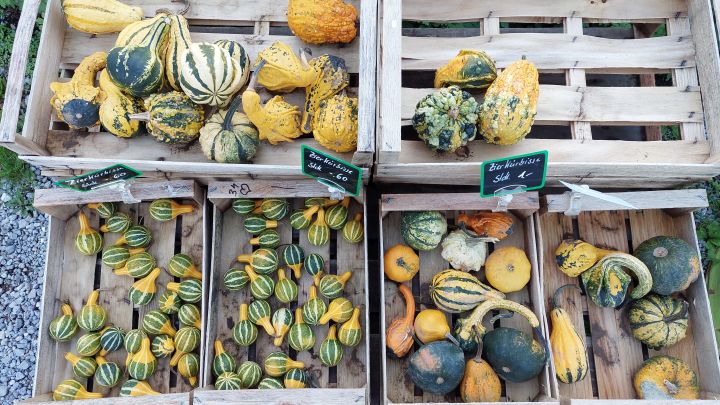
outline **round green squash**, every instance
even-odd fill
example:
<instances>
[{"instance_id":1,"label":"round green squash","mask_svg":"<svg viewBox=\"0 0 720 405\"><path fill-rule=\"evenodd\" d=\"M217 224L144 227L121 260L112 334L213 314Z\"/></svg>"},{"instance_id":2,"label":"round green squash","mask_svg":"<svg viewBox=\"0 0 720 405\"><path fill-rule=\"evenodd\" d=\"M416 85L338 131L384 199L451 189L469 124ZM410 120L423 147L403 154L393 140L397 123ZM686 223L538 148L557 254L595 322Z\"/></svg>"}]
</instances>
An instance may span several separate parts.
<instances>
[{"instance_id":1,"label":"round green squash","mask_svg":"<svg viewBox=\"0 0 720 405\"><path fill-rule=\"evenodd\" d=\"M244 229L249 233L253 235L257 235L266 230L269 229L277 228L277 221L273 220L269 220L260 215L253 214L246 217L243 222Z\"/></svg>"},{"instance_id":2,"label":"round green squash","mask_svg":"<svg viewBox=\"0 0 720 405\"><path fill-rule=\"evenodd\" d=\"M132 221L129 216L125 213L121 212L115 212L111 217L107 219L105 225L101 226L100 230L103 232L120 233L124 233L132 225Z\"/></svg>"},{"instance_id":3,"label":"round green squash","mask_svg":"<svg viewBox=\"0 0 720 405\"><path fill-rule=\"evenodd\" d=\"M238 368L237 373L241 380L241 388L246 389L255 387L260 381L262 377L262 370L259 364L252 361L244 361Z\"/></svg>"},{"instance_id":4,"label":"round green squash","mask_svg":"<svg viewBox=\"0 0 720 405\"><path fill-rule=\"evenodd\" d=\"M264 377L259 383L257 388L260 389L282 389L284 388L283 383L279 378L269 377Z\"/></svg>"},{"instance_id":5,"label":"round green squash","mask_svg":"<svg viewBox=\"0 0 720 405\"><path fill-rule=\"evenodd\" d=\"M183 304L178 311L178 318L183 326L193 326L199 329L201 328L201 317L199 309L197 305L187 303L189 304Z\"/></svg>"},{"instance_id":6,"label":"round green squash","mask_svg":"<svg viewBox=\"0 0 720 405\"><path fill-rule=\"evenodd\" d=\"M428 251L436 248L447 231L447 221L443 214L437 211L413 211L411 212L404 212L401 218L400 232L406 244L417 250L424 251Z\"/></svg>"},{"instance_id":7,"label":"round green squash","mask_svg":"<svg viewBox=\"0 0 720 405\"><path fill-rule=\"evenodd\" d=\"M413 383L423 391L440 395L444 395L454 390L460 383L462 379L465 366L464 353L458 346L446 341L437 341L422 346L410 356L408 367L408 374Z\"/></svg>"},{"instance_id":8,"label":"round green squash","mask_svg":"<svg viewBox=\"0 0 720 405\"><path fill-rule=\"evenodd\" d=\"M102 357L98 357L97 360L98 366L95 372L95 382L99 385L105 387L112 387L118 384L121 376L122 372L120 368L116 363L112 362L108 362Z\"/></svg>"},{"instance_id":9,"label":"round green squash","mask_svg":"<svg viewBox=\"0 0 720 405\"><path fill-rule=\"evenodd\" d=\"M700 259L695 248L682 239L669 236L656 236L641 243L633 254L648 266L653 279L652 291L661 295L667 295L687 289L699 276L701 269Z\"/></svg>"},{"instance_id":10,"label":"round green squash","mask_svg":"<svg viewBox=\"0 0 720 405\"><path fill-rule=\"evenodd\" d=\"M264 215L267 219L274 220L280 220L284 218L288 214L290 210L290 205L287 199L273 198L269 198L263 200L261 204L261 209Z\"/></svg>"},{"instance_id":11,"label":"round green squash","mask_svg":"<svg viewBox=\"0 0 720 405\"><path fill-rule=\"evenodd\" d=\"M296 244L287 245L283 251L283 260L286 265L292 269L294 273L297 280L301 279L303 262L305 258L304 249L303 251L302 247Z\"/></svg>"},{"instance_id":12,"label":"round green squash","mask_svg":"<svg viewBox=\"0 0 720 405\"><path fill-rule=\"evenodd\" d=\"M477 134L477 123L480 106L472 95L456 86L452 86L437 91L424 97L417 105L412 121L413 125L419 136L431 150L439 152L447 152L452 153L464 146L470 141L474 140Z\"/></svg>"},{"instance_id":13,"label":"round green squash","mask_svg":"<svg viewBox=\"0 0 720 405\"><path fill-rule=\"evenodd\" d=\"M118 269L124 267L127 261L130 256L130 252L127 248L118 246L112 246L104 250L102 254L102 261L105 265L114 269Z\"/></svg>"},{"instance_id":14,"label":"round green squash","mask_svg":"<svg viewBox=\"0 0 720 405\"><path fill-rule=\"evenodd\" d=\"M285 277L285 270L281 268L278 272L278 281L275 285L274 291L276 298L281 302L286 304L293 301L297 298L298 292L298 287L296 283L292 280Z\"/></svg>"},{"instance_id":15,"label":"round green squash","mask_svg":"<svg viewBox=\"0 0 720 405\"><path fill-rule=\"evenodd\" d=\"M235 372L229 371L231 372L223 372L217 376L215 383L215 388L218 390L238 390L242 388L242 382L239 376Z\"/></svg>"},{"instance_id":16,"label":"round green squash","mask_svg":"<svg viewBox=\"0 0 720 405\"><path fill-rule=\"evenodd\" d=\"M546 362L547 355L543 346L529 335L516 329L500 327L485 334L483 338L483 354L497 374L506 381L518 383L530 380L541 373Z\"/></svg>"},{"instance_id":17,"label":"round green squash","mask_svg":"<svg viewBox=\"0 0 720 405\"><path fill-rule=\"evenodd\" d=\"M249 243L254 246L259 246L263 248L276 249L280 244L280 238L279 234L276 230L272 229L267 229L262 231L254 238L250 239Z\"/></svg>"},{"instance_id":18,"label":"round green squash","mask_svg":"<svg viewBox=\"0 0 720 405\"><path fill-rule=\"evenodd\" d=\"M196 303L200 301L202 297L202 285L200 281L196 279L186 279L179 283L171 282L167 284L167 289L173 291L177 292L181 300L187 303Z\"/></svg>"},{"instance_id":19,"label":"round green squash","mask_svg":"<svg viewBox=\"0 0 720 405\"><path fill-rule=\"evenodd\" d=\"M148 337L145 331L141 329L134 329L127 332L124 339L124 347L128 354L132 354L136 353L140 349L142 340L147 337Z\"/></svg>"},{"instance_id":20,"label":"round green squash","mask_svg":"<svg viewBox=\"0 0 720 405\"><path fill-rule=\"evenodd\" d=\"M250 279L246 271L243 269L236 267L234 267L227 270L224 275L223 279L223 283L226 289L230 291L239 291L246 286Z\"/></svg>"},{"instance_id":21,"label":"round green squash","mask_svg":"<svg viewBox=\"0 0 720 405\"><path fill-rule=\"evenodd\" d=\"M77 332L79 328L76 320L73 314L72 309L68 303L61 305L61 315L52 320L48 328L49 335L55 340L59 342L65 342L70 340Z\"/></svg>"},{"instance_id":22,"label":"round green squash","mask_svg":"<svg viewBox=\"0 0 720 405\"><path fill-rule=\"evenodd\" d=\"M118 246L125 244L131 247L145 247L149 245L152 239L151 231L147 227L140 225L136 225L130 227L124 232L122 237L116 241L115 245Z\"/></svg>"},{"instance_id":23,"label":"round green squash","mask_svg":"<svg viewBox=\"0 0 720 405\"><path fill-rule=\"evenodd\" d=\"M307 378L304 370L296 368L288 370L284 377L284 384L285 388L291 389L295 389L306 388L307 384Z\"/></svg>"},{"instance_id":24,"label":"round green squash","mask_svg":"<svg viewBox=\"0 0 720 405\"><path fill-rule=\"evenodd\" d=\"M149 253L144 251L132 255L128 258L124 266L113 271L117 275L126 275L135 278L143 278L149 275L156 266L156 259Z\"/></svg>"},{"instance_id":25,"label":"round green squash","mask_svg":"<svg viewBox=\"0 0 720 405\"><path fill-rule=\"evenodd\" d=\"M330 367L336 366L342 359L344 354L344 350L340 342L336 336L336 326L334 325L330 327L327 338L320 345L319 357L323 365Z\"/></svg>"},{"instance_id":26,"label":"round green squash","mask_svg":"<svg viewBox=\"0 0 720 405\"><path fill-rule=\"evenodd\" d=\"M91 332L79 337L76 343L76 352L82 356L93 356L97 354L101 349L101 332Z\"/></svg>"},{"instance_id":27,"label":"round green squash","mask_svg":"<svg viewBox=\"0 0 720 405\"><path fill-rule=\"evenodd\" d=\"M86 303L77 314L77 323L79 327L85 331L98 331L104 326L107 319L107 313L103 307L97 304L99 297L99 290L94 290L89 296Z\"/></svg>"},{"instance_id":28,"label":"round green squash","mask_svg":"<svg viewBox=\"0 0 720 405\"><path fill-rule=\"evenodd\" d=\"M221 110L211 116L200 130L199 142L204 153L207 158L222 163L228 163L237 164L250 162L257 153L259 142L259 134L257 129L245 114L237 110L241 103L241 98L238 94L227 110Z\"/></svg>"},{"instance_id":29,"label":"round green squash","mask_svg":"<svg viewBox=\"0 0 720 405\"><path fill-rule=\"evenodd\" d=\"M261 200L252 199L246 198L238 198L233 201L232 207L235 212L240 215L246 215L251 213L260 209Z\"/></svg>"},{"instance_id":30,"label":"round green squash","mask_svg":"<svg viewBox=\"0 0 720 405\"><path fill-rule=\"evenodd\" d=\"M237 366L235 358L224 350L223 343L219 340L215 340L214 345L215 352L212 365L212 371L215 376L219 376L224 373L229 372L234 372Z\"/></svg>"},{"instance_id":31,"label":"round green squash","mask_svg":"<svg viewBox=\"0 0 720 405\"><path fill-rule=\"evenodd\" d=\"M634 337L652 349L658 349L674 345L685 337L688 326L688 304L685 300L654 294L650 294L640 299L632 302L628 314L629 323Z\"/></svg>"},{"instance_id":32,"label":"round green squash","mask_svg":"<svg viewBox=\"0 0 720 405\"><path fill-rule=\"evenodd\" d=\"M324 260L322 256L316 253L310 253L305 259L303 263L304 269L311 275L315 277L316 276L323 272L324 268Z\"/></svg>"},{"instance_id":33,"label":"round green squash","mask_svg":"<svg viewBox=\"0 0 720 405\"><path fill-rule=\"evenodd\" d=\"M125 331L119 327L112 326L104 329L101 333L101 344L102 350L106 353L115 351L121 348L123 345L125 335Z\"/></svg>"}]
</instances>

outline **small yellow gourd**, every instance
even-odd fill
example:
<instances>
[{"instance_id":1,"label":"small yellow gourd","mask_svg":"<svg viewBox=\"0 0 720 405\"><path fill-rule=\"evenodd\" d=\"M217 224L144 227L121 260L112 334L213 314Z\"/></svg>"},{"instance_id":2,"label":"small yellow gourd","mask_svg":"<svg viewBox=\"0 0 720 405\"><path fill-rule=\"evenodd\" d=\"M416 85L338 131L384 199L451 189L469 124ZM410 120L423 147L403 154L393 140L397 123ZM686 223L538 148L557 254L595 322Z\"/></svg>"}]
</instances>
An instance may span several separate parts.
<instances>
[{"instance_id":1,"label":"small yellow gourd","mask_svg":"<svg viewBox=\"0 0 720 405\"><path fill-rule=\"evenodd\" d=\"M521 290L526 286L530 279L531 265L525 253L522 249L511 246L507 246L495 250L487 259L485 263L485 274L487 279L491 286L504 293L515 292Z\"/></svg>"},{"instance_id":2,"label":"small yellow gourd","mask_svg":"<svg viewBox=\"0 0 720 405\"><path fill-rule=\"evenodd\" d=\"M415 318L414 325L415 336L424 344L436 341L442 340L451 335L450 331L450 327L447 321L445 314L441 311L434 309L426 309L418 313Z\"/></svg>"},{"instance_id":3,"label":"small yellow gourd","mask_svg":"<svg viewBox=\"0 0 720 405\"><path fill-rule=\"evenodd\" d=\"M141 113L145 110L142 100L125 94L110 80L107 70L103 70L100 75L99 80L100 89L105 92L106 97L100 106L99 113L100 122L107 131L120 138L129 138L137 135L140 131L143 125L141 121L131 120L129 115Z\"/></svg>"},{"instance_id":4,"label":"small yellow gourd","mask_svg":"<svg viewBox=\"0 0 720 405\"><path fill-rule=\"evenodd\" d=\"M52 82L49 87L53 93L50 103L59 118L72 129L92 127L99 123L99 108L105 97L105 92L94 86L96 74L106 66L107 54L103 52L96 52L83 59L75 71L72 78L69 82Z\"/></svg>"},{"instance_id":5,"label":"small yellow gourd","mask_svg":"<svg viewBox=\"0 0 720 405\"><path fill-rule=\"evenodd\" d=\"M464 373L459 389L462 400L466 403L472 403L499 402L501 397L501 392L502 388L499 377L488 362L481 358L479 353L474 359L467 360Z\"/></svg>"},{"instance_id":6,"label":"small yellow gourd","mask_svg":"<svg viewBox=\"0 0 720 405\"><path fill-rule=\"evenodd\" d=\"M556 368L556 375L559 381L566 384L571 384L583 380L587 374L588 366L588 356L583 339L575 328L566 311L558 305L558 298L563 289L570 287L580 290L576 285L568 284L557 289L554 294L552 300L552 304L553 308L550 313L550 317L552 328L550 339L550 343L553 354L553 358Z\"/></svg>"},{"instance_id":7,"label":"small yellow gourd","mask_svg":"<svg viewBox=\"0 0 720 405\"><path fill-rule=\"evenodd\" d=\"M144 15L142 8L128 5L116 0L63 0L61 4L66 21L70 26L79 31L91 34L107 34L121 31L122 29L131 24L142 20Z\"/></svg>"},{"instance_id":8,"label":"small yellow gourd","mask_svg":"<svg viewBox=\"0 0 720 405\"><path fill-rule=\"evenodd\" d=\"M311 85L317 74L316 70L307 62L306 51L302 48L299 59L289 46L283 42L277 41L270 46L259 53L254 67L257 77L257 83L271 91L280 92L290 92L299 87L307 87Z\"/></svg>"},{"instance_id":9,"label":"small yellow gourd","mask_svg":"<svg viewBox=\"0 0 720 405\"><path fill-rule=\"evenodd\" d=\"M401 244L397 244L386 251L384 255L384 272L387 278L400 283L411 280L418 272L420 264L418 255L408 246Z\"/></svg>"},{"instance_id":10,"label":"small yellow gourd","mask_svg":"<svg viewBox=\"0 0 720 405\"><path fill-rule=\"evenodd\" d=\"M585 271L589 269L602 258L607 255L616 251L601 249L581 240L565 240L556 248L555 253L556 261L559 269L569 277L577 277Z\"/></svg>"},{"instance_id":11,"label":"small yellow gourd","mask_svg":"<svg viewBox=\"0 0 720 405\"><path fill-rule=\"evenodd\" d=\"M299 108L288 103L280 96L276 96L271 99L263 106L259 95L255 90L258 75L254 73L252 79L247 88L242 95L242 103L244 111L251 122L257 128L260 140L267 140L270 144L275 145L281 142L290 142L301 135L300 126L300 115Z\"/></svg>"},{"instance_id":12,"label":"small yellow gourd","mask_svg":"<svg viewBox=\"0 0 720 405\"><path fill-rule=\"evenodd\" d=\"M357 98L348 97L344 94L338 94L328 99L321 101L318 107L313 114L312 125L313 137L323 146L334 151L343 153L353 151L357 148L358 126L358 102Z\"/></svg>"}]
</instances>

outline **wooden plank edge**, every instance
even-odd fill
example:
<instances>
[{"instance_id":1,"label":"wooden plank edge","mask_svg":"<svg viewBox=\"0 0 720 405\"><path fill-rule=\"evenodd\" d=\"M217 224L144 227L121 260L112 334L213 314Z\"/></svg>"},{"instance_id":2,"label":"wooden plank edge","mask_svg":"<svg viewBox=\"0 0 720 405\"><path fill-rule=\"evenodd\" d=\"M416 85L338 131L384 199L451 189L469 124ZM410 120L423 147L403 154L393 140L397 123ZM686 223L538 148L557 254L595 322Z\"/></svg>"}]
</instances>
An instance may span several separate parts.
<instances>
[{"instance_id":1,"label":"wooden plank edge","mask_svg":"<svg viewBox=\"0 0 720 405\"><path fill-rule=\"evenodd\" d=\"M357 150L353 157L353 163L363 167L368 167L372 166L375 147L375 125L377 96L376 92L377 70L377 38L378 16L378 0L365 0L360 3L360 42L359 47L360 55L359 90L358 99L359 103L358 114L358 131Z\"/></svg>"},{"instance_id":2,"label":"wooden plank edge","mask_svg":"<svg viewBox=\"0 0 720 405\"><path fill-rule=\"evenodd\" d=\"M298 180L242 180L231 182L210 182L208 185L208 199L215 204L225 209L223 200L238 198L297 198L320 197L330 197L331 194L328 187L313 179L305 177ZM354 197L360 204L364 204L365 194L364 187L361 187L361 191L358 197Z\"/></svg>"},{"instance_id":3,"label":"wooden plank edge","mask_svg":"<svg viewBox=\"0 0 720 405\"><path fill-rule=\"evenodd\" d=\"M498 205L498 198L481 198L479 193L429 193L425 194L382 194L380 203L382 213L393 211L436 210L442 211L451 210L490 210L495 209ZM507 207L508 210L538 210L540 206L539 203L539 197L537 192L527 192L514 195L512 200Z\"/></svg>"},{"instance_id":4,"label":"wooden plank edge","mask_svg":"<svg viewBox=\"0 0 720 405\"><path fill-rule=\"evenodd\" d=\"M703 208L708 206L708 199L706 190L702 189L683 189L679 190L669 190L634 192L607 193L608 195L622 199L633 205L639 209L667 209L690 208L694 209ZM570 208L570 193L563 194L547 195L543 197L543 206L547 208L547 212L557 213L564 212ZM581 210L586 212L591 211L618 210L628 209L611 203L606 201L586 196L581 196Z\"/></svg>"},{"instance_id":5,"label":"wooden plank edge","mask_svg":"<svg viewBox=\"0 0 720 405\"><path fill-rule=\"evenodd\" d=\"M366 403L365 389L325 388L305 388L303 389L261 390L254 389L246 390L219 391L212 389L201 389L193 391L193 404L198 405L204 404L208 405L225 403L236 404L270 404L299 405L312 404L337 405L362 404Z\"/></svg>"},{"instance_id":6,"label":"wooden plank edge","mask_svg":"<svg viewBox=\"0 0 720 405\"><path fill-rule=\"evenodd\" d=\"M192 393L186 393L164 394L151 396L133 397L111 397L96 399L89 401L94 405L189 405L193 402L191 401ZM26 400L15 402L19 404L52 405L76 405L86 401L54 401L51 394L44 394L39 396L33 397Z\"/></svg>"}]
</instances>

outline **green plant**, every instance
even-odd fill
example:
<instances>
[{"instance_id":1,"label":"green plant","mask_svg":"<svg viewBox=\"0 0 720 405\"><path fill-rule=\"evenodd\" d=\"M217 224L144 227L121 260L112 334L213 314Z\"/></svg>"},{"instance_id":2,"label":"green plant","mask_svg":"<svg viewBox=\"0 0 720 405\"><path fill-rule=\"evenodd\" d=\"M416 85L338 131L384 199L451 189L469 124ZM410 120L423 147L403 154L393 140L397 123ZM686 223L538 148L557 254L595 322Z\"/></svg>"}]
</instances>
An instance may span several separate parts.
<instances>
[{"instance_id":1,"label":"green plant","mask_svg":"<svg viewBox=\"0 0 720 405\"><path fill-rule=\"evenodd\" d=\"M30 166L26 163L18 158L17 154L5 148L0 147L0 182L6 182L11 186L10 199L5 204L20 214L25 215L29 215L33 210L31 199L27 198L27 194L32 192L35 186L35 176Z\"/></svg>"}]
</instances>

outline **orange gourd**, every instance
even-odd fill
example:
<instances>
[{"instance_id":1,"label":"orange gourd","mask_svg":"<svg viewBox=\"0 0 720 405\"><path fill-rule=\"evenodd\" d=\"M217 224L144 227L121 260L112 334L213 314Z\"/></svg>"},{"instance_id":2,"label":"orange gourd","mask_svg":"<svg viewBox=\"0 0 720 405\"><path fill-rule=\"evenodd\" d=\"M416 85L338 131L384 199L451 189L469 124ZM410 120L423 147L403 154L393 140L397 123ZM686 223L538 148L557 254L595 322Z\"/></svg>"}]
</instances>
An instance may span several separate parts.
<instances>
[{"instance_id":1,"label":"orange gourd","mask_svg":"<svg viewBox=\"0 0 720 405\"><path fill-rule=\"evenodd\" d=\"M415 301L410 288L403 284L398 284L398 290L402 295L405 301L406 308L404 316L394 319L388 327L386 333L386 345L389 350L389 354L399 358L404 357L412 347L414 342L413 337L414 329Z\"/></svg>"},{"instance_id":2,"label":"orange gourd","mask_svg":"<svg viewBox=\"0 0 720 405\"><path fill-rule=\"evenodd\" d=\"M295 35L305 42L312 44L343 43L350 43L357 35L356 21L358 17L358 13L355 7L340 0L289 0L287 13L289 27Z\"/></svg>"},{"instance_id":3,"label":"orange gourd","mask_svg":"<svg viewBox=\"0 0 720 405\"><path fill-rule=\"evenodd\" d=\"M401 244L397 244L386 251L384 255L384 273L389 279L400 283L411 280L415 276L419 270L419 256L408 246Z\"/></svg>"}]
</instances>

